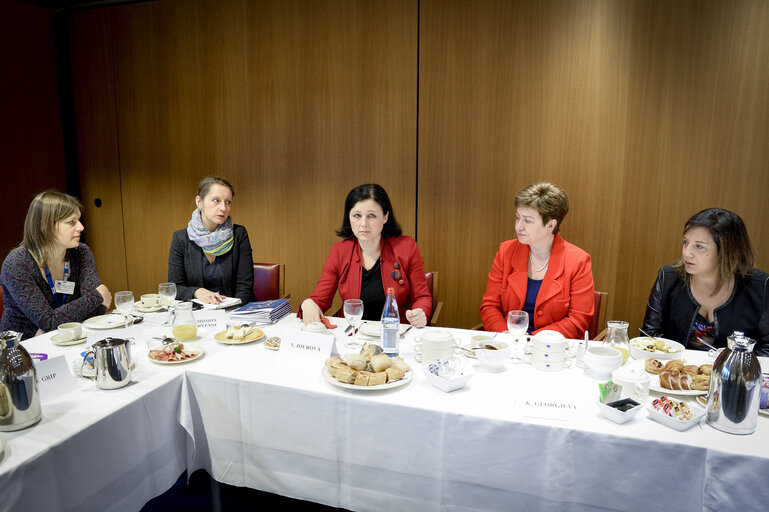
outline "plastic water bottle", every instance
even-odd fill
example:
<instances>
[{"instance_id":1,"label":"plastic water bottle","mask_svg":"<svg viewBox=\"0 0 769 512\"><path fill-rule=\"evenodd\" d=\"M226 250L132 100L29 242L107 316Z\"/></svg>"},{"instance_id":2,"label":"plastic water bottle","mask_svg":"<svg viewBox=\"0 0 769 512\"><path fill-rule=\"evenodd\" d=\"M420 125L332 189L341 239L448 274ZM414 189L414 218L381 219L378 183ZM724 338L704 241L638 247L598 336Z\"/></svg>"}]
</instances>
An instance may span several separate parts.
<instances>
[{"instance_id":1,"label":"plastic water bottle","mask_svg":"<svg viewBox=\"0 0 769 512\"><path fill-rule=\"evenodd\" d=\"M382 346L384 353L390 356L397 356L399 351L398 347L400 323L400 318L393 288L387 288L387 295L381 318L381 336Z\"/></svg>"}]
</instances>

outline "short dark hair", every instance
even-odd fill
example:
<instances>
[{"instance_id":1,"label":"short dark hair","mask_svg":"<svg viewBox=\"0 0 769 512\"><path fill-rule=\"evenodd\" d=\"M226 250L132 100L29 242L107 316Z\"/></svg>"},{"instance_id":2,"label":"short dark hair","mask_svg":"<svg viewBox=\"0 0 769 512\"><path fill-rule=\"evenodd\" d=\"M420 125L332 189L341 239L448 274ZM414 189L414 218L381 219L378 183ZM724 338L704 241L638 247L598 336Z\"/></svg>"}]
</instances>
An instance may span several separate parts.
<instances>
[{"instance_id":1,"label":"short dark hair","mask_svg":"<svg viewBox=\"0 0 769 512\"><path fill-rule=\"evenodd\" d=\"M402 236L402 230L395 217L390 200L384 188L377 184L365 184L354 188L349 192L345 201L345 205L343 221L341 228L335 234L346 239L351 239L355 236L352 230L349 217L350 212L357 203L368 199L372 199L378 203L382 209L384 214L389 214L387 221L383 227L381 235L384 237Z\"/></svg>"},{"instance_id":2,"label":"short dark hair","mask_svg":"<svg viewBox=\"0 0 769 512\"><path fill-rule=\"evenodd\" d=\"M531 185L520 191L516 194L515 207L526 207L534 209L539 213L542 218L543 225L548 223L552 219L556 219L556 225L552 232L557 235L564 218L568 212L569 208L568 198L562 189L550 183L544 182Z\"/></svg>"},{"instance_id":3,"label":"short dark hair","mask_svg":"<svg viewBox=\"0 0 769 512\"><path fill-rule=\"evenodd\" d=\"M754 262L754 254L747 230L741 218L736 214L727 210L716 208L709 208L699 212L688 219L683 230L684 234L694 227L703 227L709 231L717 247L719 262L716 286L713 293L717 293L726 282L733 276L737 279L742 279L752 273ZM685 269L683 258L673 265L683 280L688 284L689 276Z\"/></svg>"}]
</instances>

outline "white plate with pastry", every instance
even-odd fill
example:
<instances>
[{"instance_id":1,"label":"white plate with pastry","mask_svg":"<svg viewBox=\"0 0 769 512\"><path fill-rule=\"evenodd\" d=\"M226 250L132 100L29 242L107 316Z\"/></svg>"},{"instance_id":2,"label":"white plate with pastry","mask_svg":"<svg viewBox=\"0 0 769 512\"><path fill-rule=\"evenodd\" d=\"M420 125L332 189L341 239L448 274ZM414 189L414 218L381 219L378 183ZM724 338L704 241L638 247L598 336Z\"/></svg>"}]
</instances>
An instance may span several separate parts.
<instances>
[{"instance_id":1,"label":"white plate with pastry","mask_svg":"<svg viewBox=\"0 0 769 512\"><path fill-rule=\"evenodd\" d=\"M222 331L214 335L214 338L218 341L225 344L231 344L235 345L249 343L259 341L266 338L262 330L238 326L238 328L234 327L224 331Z\"/></svg>"},{"instance_id":2,"label":"white plate with pastry","mask_svg":"<svg viewBox=\"0 0 769 512\"><path fill-rule=\"evenodd\" d=\"M360 325L359 329L359 333L370 337L379 338L381 335L381 321L365 321ZM399 324L399 336L402 335L409 326L410 325L404 324Z\"/></svg>"},{"instance_id":3,"label":"white plate with pastry","mask_svg":"<svg viewBox=\"0 0 769 512\"><path fill-rule=\"evenodd\" d=\"M344 383L339 381L330 374L327 367L322 368L322 375L328 383L336 387L359 391L374 391L391 389L403 386L409 383L412 379L412 371L405 372L405 376L395 381L389 382L383 384L366 386Z\"/></svg>"},{"instance_id":4,"label":"white plate with pastry","mask_svg":"<svg viewBox=\"0 0 769 512\"><path fill-rule=\"evenodd\" d=\"M664 362L656 359L650 359L633 362L628 365L638 366L645 369L650 378L649 390L661 393L682 396L692 396L705 395L708 393L710 374L706 372L713 369L711 364L695 365L687 365L685 361L679 360L672 360ZM696 385L706 389L693 389Z\"/></svg>"}]
</instances>

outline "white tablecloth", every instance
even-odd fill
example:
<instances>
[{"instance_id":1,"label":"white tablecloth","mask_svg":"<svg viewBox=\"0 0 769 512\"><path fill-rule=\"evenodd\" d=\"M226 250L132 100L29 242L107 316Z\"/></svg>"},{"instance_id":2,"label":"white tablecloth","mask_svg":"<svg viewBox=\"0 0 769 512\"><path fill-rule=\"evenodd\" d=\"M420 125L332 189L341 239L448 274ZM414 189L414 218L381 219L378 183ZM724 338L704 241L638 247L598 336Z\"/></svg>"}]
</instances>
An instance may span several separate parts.
<instances>
[{"instance_id":1,"label":"white tablecloth","mask_svg":"<svg viewBox=\"0 0 769 512\"><path fill-rule=\"evenodd\" d=\"M402 345L402 353L414 367L413 380L405 387L380 392L348 391L329 384L321 377L321 368L293 364L259 344L231 347L187 370L180 419L192 437L187 468L206 468L217 480L354 510L704 510L762 510L769 501L769 420L760 416L757 433L747 436L728 435L703 424L681 433L649 420L645 411L628 424L618 425L597 415L598 380L575 368L556 373L539 372L528 365L509 365L504 373L490 373L480 368L467 388L447 394L431 387L410 354L415 330L410 331ZM526 417L518 400L551 392L559 393L577 405L577 411L569 421ZM291 317L266 330L288 339L299 321ZM452 330L464 343L476 332ZM690 360L706 357L704 353L686 353Z\"/></svg>"},{"instance_id":2,"label":"white tablecloth","mask_svg":"<svg viewBox=\"0 0 769 512\"><path fill-rule=\"evenodd\" d=\"M43 419L37 424L19 431L0 433L6 440L6 450L0 461L0 511L137 511L150 499L166 491L186 468L186 433L177 420L184 372L183 366L158 366L140 354L134 354L137 362L130 385L114 390L101 390L90 380L78 378L78 390L42 403ZM53 332L22 342L23 346L31 353L45 353L50 358L64 353L69 363L75 363L86 344L61 347L50 342ZM147 315L146 335L164 332L160 324L165 315ZM115 335L117 331L97 331L105 336Z\"/></svg>"}]
</instances>

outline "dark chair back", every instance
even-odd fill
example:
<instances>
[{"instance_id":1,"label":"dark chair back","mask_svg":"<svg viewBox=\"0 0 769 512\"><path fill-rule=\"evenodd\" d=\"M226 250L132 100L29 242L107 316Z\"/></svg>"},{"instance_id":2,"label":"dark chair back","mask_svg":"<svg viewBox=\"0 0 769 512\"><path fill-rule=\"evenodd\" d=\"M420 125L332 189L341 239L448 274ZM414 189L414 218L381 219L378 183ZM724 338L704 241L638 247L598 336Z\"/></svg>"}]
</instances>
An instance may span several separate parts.
<instances>
[{"instance_id":1,"label":"dark chair back","mask_svg":"<svg viewBox=\"0 0 769 512\"><path fill-rule=\"evenodd\" d=\"M253 263L254 280L253 291L257 301L270 300L287 297L285 293L285 277L284 264L266 263Z\"/></svg>"}]
</instances>

